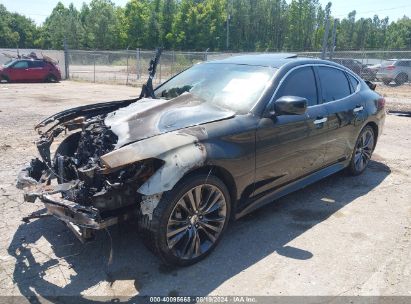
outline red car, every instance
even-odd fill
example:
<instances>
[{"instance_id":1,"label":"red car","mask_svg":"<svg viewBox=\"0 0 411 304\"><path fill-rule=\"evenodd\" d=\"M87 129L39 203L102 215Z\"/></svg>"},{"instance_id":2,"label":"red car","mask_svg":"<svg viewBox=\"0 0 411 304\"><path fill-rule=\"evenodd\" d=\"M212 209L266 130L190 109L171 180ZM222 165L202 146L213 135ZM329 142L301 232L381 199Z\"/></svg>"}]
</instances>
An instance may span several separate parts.
<instances>
[{"instance_id":1,"label":"red car","mask_svg":"<svg viewBox=\"0 0 411 304\"><path fill-rule=\"evenodd\" d=\"M0 81L3 82L57 82L61 80L61 74L60 70L57 65L43 59L32 59L16 59L12 60L0 67Z\"/></svg>"}]
</instances>

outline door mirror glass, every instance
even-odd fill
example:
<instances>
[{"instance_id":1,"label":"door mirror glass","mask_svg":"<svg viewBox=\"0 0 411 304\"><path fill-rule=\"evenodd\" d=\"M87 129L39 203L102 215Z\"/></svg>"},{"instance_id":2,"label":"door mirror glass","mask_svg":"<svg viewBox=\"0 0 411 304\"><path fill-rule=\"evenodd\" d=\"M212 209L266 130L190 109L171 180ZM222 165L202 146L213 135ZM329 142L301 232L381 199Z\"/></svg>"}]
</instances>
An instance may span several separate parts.
<instances>
[{"instance_id":1,"label":"door mirror glass","mask_svg":"<svg viewBox=\"0 0 411 304\"><path fill-rule=\"evenodd\" d=\"M307 109L307 106L308 102L306 98L295 96L283 96L276 100L274 104L274 108L276 116L283 115L300 115L305 113Z\"/></svg>"}]
</instances>

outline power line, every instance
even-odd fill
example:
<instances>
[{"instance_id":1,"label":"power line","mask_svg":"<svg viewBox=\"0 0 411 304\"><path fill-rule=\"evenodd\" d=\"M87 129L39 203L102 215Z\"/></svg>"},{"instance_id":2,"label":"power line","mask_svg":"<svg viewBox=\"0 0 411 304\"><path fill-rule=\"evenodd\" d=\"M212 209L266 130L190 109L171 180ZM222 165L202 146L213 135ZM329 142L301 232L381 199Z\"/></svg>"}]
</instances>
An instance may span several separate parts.
<instances>
[{"instance_id":1,"label":"power line","mask_svg":"<svg viewBox=\"0 0 411 304\"><path fill-rule=\"evenodd\" d=\"M401 6L388 8L384 9L377 10L363 11L357 12L356 10L356 14L360 14L375 13L385 11L400 9L405 8L411 7L411 5L404 5L406 6ZM350 12L346 14L334 15L332 16L334 17L347 17ZM354 11L353 9L352 11Z\"/></svg>"}]
</instances>

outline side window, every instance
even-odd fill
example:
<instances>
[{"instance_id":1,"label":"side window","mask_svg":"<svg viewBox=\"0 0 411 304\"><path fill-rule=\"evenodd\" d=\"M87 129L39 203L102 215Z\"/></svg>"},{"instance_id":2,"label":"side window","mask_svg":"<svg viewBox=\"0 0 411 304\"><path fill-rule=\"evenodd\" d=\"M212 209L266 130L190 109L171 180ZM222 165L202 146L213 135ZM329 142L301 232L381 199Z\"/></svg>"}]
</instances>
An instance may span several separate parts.
<instances>
[{"instance_id":1,"label":"side window","mask_svg":"<svg viewBox=\"0 0 411 304\"><path fill-rule=\"evenodd\" d=\"M314 73L312 67L302 67L304 68L299 68L294 71L289 75L287 77L282 84L277 94L277 98L284 96L297 96L305 98L308 100L308 106L316 105L318 103L316 83Z\"/></svg>"},{"instance_id":2,"label":"side window","mask_svg":"<svg viewBox=\"0 0 411 304\"><path fill-rule=\"evenodd\" d=\"M30 61L29 63L29 67L32 68L37 68L44 67L44 62L40 61Z\"/></svg>"},{"instance_id":3,"label":"side window","mask_svg":"<svg viewBox=\"0 0 411 304\"><path fill-rule=\"evenodd\" d=\"M13 68L18 69L27 69L28 67L28 62L26 61L19 61L13 65Z\"/></svg>"},{"instance_id":4,"label":"side window","mask_svg":"<svg viewBox=\"0 0 411 304\"><path fill-rule=\"evenodd\" d=\"M336 100L341 99L350 95L350 88L347 77L346 77L344 72L338 69L333 68L329 67L318 67L318 72L320 80L322 91L322 98L323 98L322 102L328 102Z\"/></svg>"},{"instance_id":5,"label":"side window","mask_svg":"<svg viewBox=\"0 0 411 304\"><path fill-rule=\"evenodd\" d=\"M357 89L359 85L359 81L354 77L350 74L347 73L348 77L353 89L352 92L355 92Z\"/></svg>"}]
</instances>

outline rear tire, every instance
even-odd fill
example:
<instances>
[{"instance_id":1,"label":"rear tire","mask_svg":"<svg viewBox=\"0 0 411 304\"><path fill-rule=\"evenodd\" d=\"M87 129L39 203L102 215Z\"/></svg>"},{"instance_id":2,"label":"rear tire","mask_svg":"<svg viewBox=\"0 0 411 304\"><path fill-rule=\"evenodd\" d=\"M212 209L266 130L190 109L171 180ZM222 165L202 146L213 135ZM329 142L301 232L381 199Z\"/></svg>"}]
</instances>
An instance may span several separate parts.
<instances>
[{"instance_id":1,"label":"rear tire","mask_svg":"<svg viewBox=\"0 0 411 304\"><path fill-rule=\"evenodd\" d=\"M164 192L150 219L148 215L141 215L139 225L144 242L148 249L157 255L168 265L187 266L198 262L203 259L214 250L227 227L230 218L231 206L230 196L227 188L221 180L214 176L202 174L195 174L184 178L170 191Z\"/></svg>"},{"instance_id":2,"label":"rear tire","mask_svg":"<svg viewBox=\"0 0 411 304\"><path fill-rule=\"evenodd\" d=\"M375 135L374 130L371 126L368 125L363 128L358 137L351 157L351 160L347 169L350 174L355 176L363 173L367 166L370 160L375 147L376 139Z\"/></svg>"},{"instance_id":3,"label":"rear tire","mask_svg":"<svg viewBox=\"0 0 411 304\"><path fill-rule=\"evenodd\" d=\"M400 73L395 79L396 80L394 80L397 85L401 85L408 81L408 75L404 73Z\"/></svg>"},{"instance_id":4,"label":"rear tire","mask_svg":"<svg viewBox=\"0 0 411 304\"><path fill-rule=\"evenodd\" d=\"M46 77L45 82L50 83L57 83L58 81L56 77L52 74L50 74Z\"/></svg>"}]
</instances>

